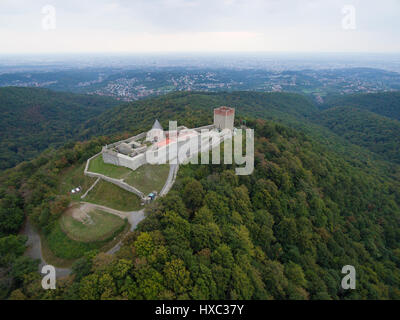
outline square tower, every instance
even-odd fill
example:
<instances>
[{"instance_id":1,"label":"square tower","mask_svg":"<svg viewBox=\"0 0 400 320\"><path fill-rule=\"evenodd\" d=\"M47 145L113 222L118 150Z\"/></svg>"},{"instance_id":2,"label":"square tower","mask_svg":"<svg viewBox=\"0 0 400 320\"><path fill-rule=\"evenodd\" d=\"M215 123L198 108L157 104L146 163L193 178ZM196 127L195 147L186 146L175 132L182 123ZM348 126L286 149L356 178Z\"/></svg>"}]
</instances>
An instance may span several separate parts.
<instances>
[{"instance_id":1,"label":"square tower","mask_svg":"<svg viewBox=\"0 0 400 320\"><path fill-rule=\"evenodd\" d=\"M221 130L226 129L228 129L233 130L234 126L235 109L233 108L228 107L224 106L221 106L221 107L214 109L214 124L216 128Z\"/></svg>"}]
</instances>

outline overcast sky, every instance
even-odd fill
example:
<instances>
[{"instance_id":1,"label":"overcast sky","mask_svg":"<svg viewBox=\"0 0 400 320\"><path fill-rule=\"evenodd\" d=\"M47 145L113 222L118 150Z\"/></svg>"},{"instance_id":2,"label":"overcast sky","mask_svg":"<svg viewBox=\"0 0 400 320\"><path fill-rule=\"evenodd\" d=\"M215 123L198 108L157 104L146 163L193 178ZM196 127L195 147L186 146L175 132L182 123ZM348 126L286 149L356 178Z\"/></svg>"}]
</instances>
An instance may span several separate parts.
<instances>
[{"instance_id":1,"label":"overcast sky","mask_svg":"<svg viewBox=\"0 0 400 320\"><path fill-rule=\"evenodd\" d=\"M31 0L0 0L0 53L36 53L91 52L222 51L358 52L400 52L400 0L209 0ZM355 7L355 21L351 8L343 11L344 7L349 5ZM52 11L49 5L55 8L55 21L51 16Z\"/></svg>"}]
</instances>

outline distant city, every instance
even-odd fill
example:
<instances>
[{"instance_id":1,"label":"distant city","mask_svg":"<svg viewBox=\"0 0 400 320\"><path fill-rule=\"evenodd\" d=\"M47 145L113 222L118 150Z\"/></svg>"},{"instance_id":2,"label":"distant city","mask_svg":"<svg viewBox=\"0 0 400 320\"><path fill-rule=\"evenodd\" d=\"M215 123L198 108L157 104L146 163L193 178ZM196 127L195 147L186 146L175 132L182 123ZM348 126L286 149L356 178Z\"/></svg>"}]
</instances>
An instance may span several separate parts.
<instances>
[{"instance_id":1,"label":"distant city","mask_svg":"<svg viewBox=\"0 0 400 320\"><path fill-rule=\"evenodd\" d=\"M246 90L278 92L282 91L299 93L312 97L317 103L323 103L325 97L332 94L372 93L380 91L400 91L400 59L395 55L330 54L312 55L301 54L261 55L246 56L237 54L217 55L166 55L123 55L107 57L106 55L60 56L3 56L0 66L0 86L41 87L56 90L107 96L111 96L123 101L131 101L164 94L173 91L228 91Z\"/></svg>"}]
</instances>

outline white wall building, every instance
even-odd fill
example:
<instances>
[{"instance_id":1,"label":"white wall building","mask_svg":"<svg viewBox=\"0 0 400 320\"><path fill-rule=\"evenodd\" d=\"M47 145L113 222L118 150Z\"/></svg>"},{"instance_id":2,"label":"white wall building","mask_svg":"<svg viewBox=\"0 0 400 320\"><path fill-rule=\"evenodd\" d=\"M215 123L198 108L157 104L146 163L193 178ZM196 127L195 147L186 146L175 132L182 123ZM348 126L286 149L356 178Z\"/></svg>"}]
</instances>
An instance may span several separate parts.
<instances>
[{"instance_id":1,"label":"white wall building","mask_svg":"<svg viewBox=\"0 0 400 320\"><path fill-rule=\"evenodd\" d=\"M221 106L221 107L214 109L214 124L216 128L221 130L226 129L228 129L233 130L234 126L235 109L224 106Z\"/></svg>"},{"instance_id":2,"label":"white wall building","mask_svg":"<svg viewBox=\"0 0 400 320\"><path fill-rule=\"evenodd\" d=\"M227 139L227 135L232 136L233 131L235 109L226 107L221 107L214 110L214 124L205 126L199 128L189 129L183 126L178 127L178 130L170 133L164 131L158 120L156 120L151 130L125 140L103 147L102 153L103 161L106 163L127 167L134 170L147 163L153 164L170 163L181 163L186 160L201 152L205 152L219 145L223 140ZM146 146L143 141L153 142L151 146ZM161 162L152 162L158 158Z\"/></svg>"},{"instance_id":3,"label":"white wall building","mask_svg":"<svg viewBox=\"0 0 400 320\"><path fill-rule=\"evenodd\" d=\"M155 121L151 130L147 132L146 141L153 142L161 141L165 139L165 136L164 131L161 125L158 120L155 120Z\"/></svg>"}]
</instances>

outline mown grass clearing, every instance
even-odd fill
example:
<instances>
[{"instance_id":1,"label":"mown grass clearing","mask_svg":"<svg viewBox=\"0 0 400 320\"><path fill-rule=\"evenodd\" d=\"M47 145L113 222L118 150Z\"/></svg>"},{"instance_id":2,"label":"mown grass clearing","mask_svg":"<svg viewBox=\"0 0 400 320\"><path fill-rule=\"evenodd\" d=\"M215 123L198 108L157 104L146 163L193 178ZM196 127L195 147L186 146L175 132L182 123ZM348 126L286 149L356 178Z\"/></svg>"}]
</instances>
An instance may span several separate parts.
<instances>
[{"instance_id":1,"label":"mown grass clearing","mask_svg":"<svg viewBox=\"0 0 400 320\"><path fill-rule=\"evenodd\" d=\"M87 202L89 202L109 207L116 210L125 211L135 211L141 209L141 202L140 198L136 195L121 188L111 183L101 180L97 184L88 194L84 200Z\"/></svg>"},{"instance_id":2,"label":"mown grass clearing","mask_svg":"<svg viewBox=\"0 0 400 320\"><path fill-rule=\"evenodd\" d=\"M59 190L60 194L69 194L72 189L80 186L83 190L79 193L75 194L71 194L71 200L79 200L82 194L84 194L96 180L96 178L92 178L84 175L85 162L83 164L76 166L71 167L64 171L60 179Z\"/></svg>"},{"instance_id":3,"label":"mown grass clearing","mask_svg":"<svg viewBox=\"0 0 400 320\"><path fill-rule=\"evenodd\" d=\"M52 261L56 266L58 261L67 261L70 263L74 260L79 258L89 251L97 249L100 250L108 250L110 246L114 243L119 240L118 236L123 233L123 231L128 229L128 223L129 222L125 221L123 226L119 229L107 239L100 241L88 242L84 242L76 241L68 237L68 236L62 229L60 222L56 223L55 226L48 236L45 239L45 245L50 252L47 252L47 257L52 256ZM45 260L49 263L50 261Z\"/></svg>"},{"instance_id":4,"label":"mown grass clearing","mask_svg":"<svg viewBox=\"0 0 400 320\"><path fill-rule=\"evenodd\" d=\"M79 206L71 208L64 213L60 220L60 224L64 232L72 239L76 241L85 242L101 241L107 239L124 226L125 223L123 219L107 212L99 210L94 210L87 213L83 213L82 219L77 219L72 212L75 210L79 210Z\"/></svg>"},{"instance_id":5,"label":"mown grass clearing","mask_svg":"<svg viewBox=\"0 0 400 320\"><path fill-rule=\"evenodd\" d=\"M153 191L160 192L165 183L169 173L169 164L157 165L153 165L147 164L142 166L135 170L127 168L104 163L101 155L91 160L89 167L89 171L102 174L115 179L121 179L128 184L147 194Z\"/></svg>"},{"instance_id":6,"label":"mown grass clearing","mask_svg":"<svg viewBox=\"0 0 400 320\"><path fill-rule=\"evenodd\" d=\"M121 179L129 175L133 172L131 169L111 164L104 163L102 156L101 154L90 161L89 168L88 168L90 172L93 172L102 174L109 177L117 179Z\"/></svg>"},{"instance_id":7,"label":"mown grass clearing","mask_svg":"<svg viewBox=\"0 0 400 320\"><path fill-rule=\"evenodd\" d=\"M52 265L59 268L71 268L74 263L76 260L76 258L71 259L67 259L56 256L50 248L48 240L45 236L41 235L41 244L42 254L45 261L50 265Z\"/></svg>"},{"instance_id":8,"label":"mown grass clearing","mask_svg":"<svg viewBox=\"0 0 400 320\"><path fill-rule=\"evenodd\" d=\"M46 241L49 248L55 256L60 258L67 259L76 259L84 255L84 253L91 250L98 249L104 245L106 241L96 242L80 242L73 240L67 236L67 234L63 232L60 223L56 223L54 228L48 236L47 235Z\"/></svg>"},{"instance_id":9,"label":"mown grass clearing","mask_svg":"<svg viewBox=\"0 0 400 320\"><path fill-rule=\"evenodd\" d=\"M124 181L129 184L146 194L155 191L160 192L166 181L169 173L170 168L169 164L157 165L151 165L147 164L140 167L136 170L131 173Z\"/></svg>"}]
</instances>

